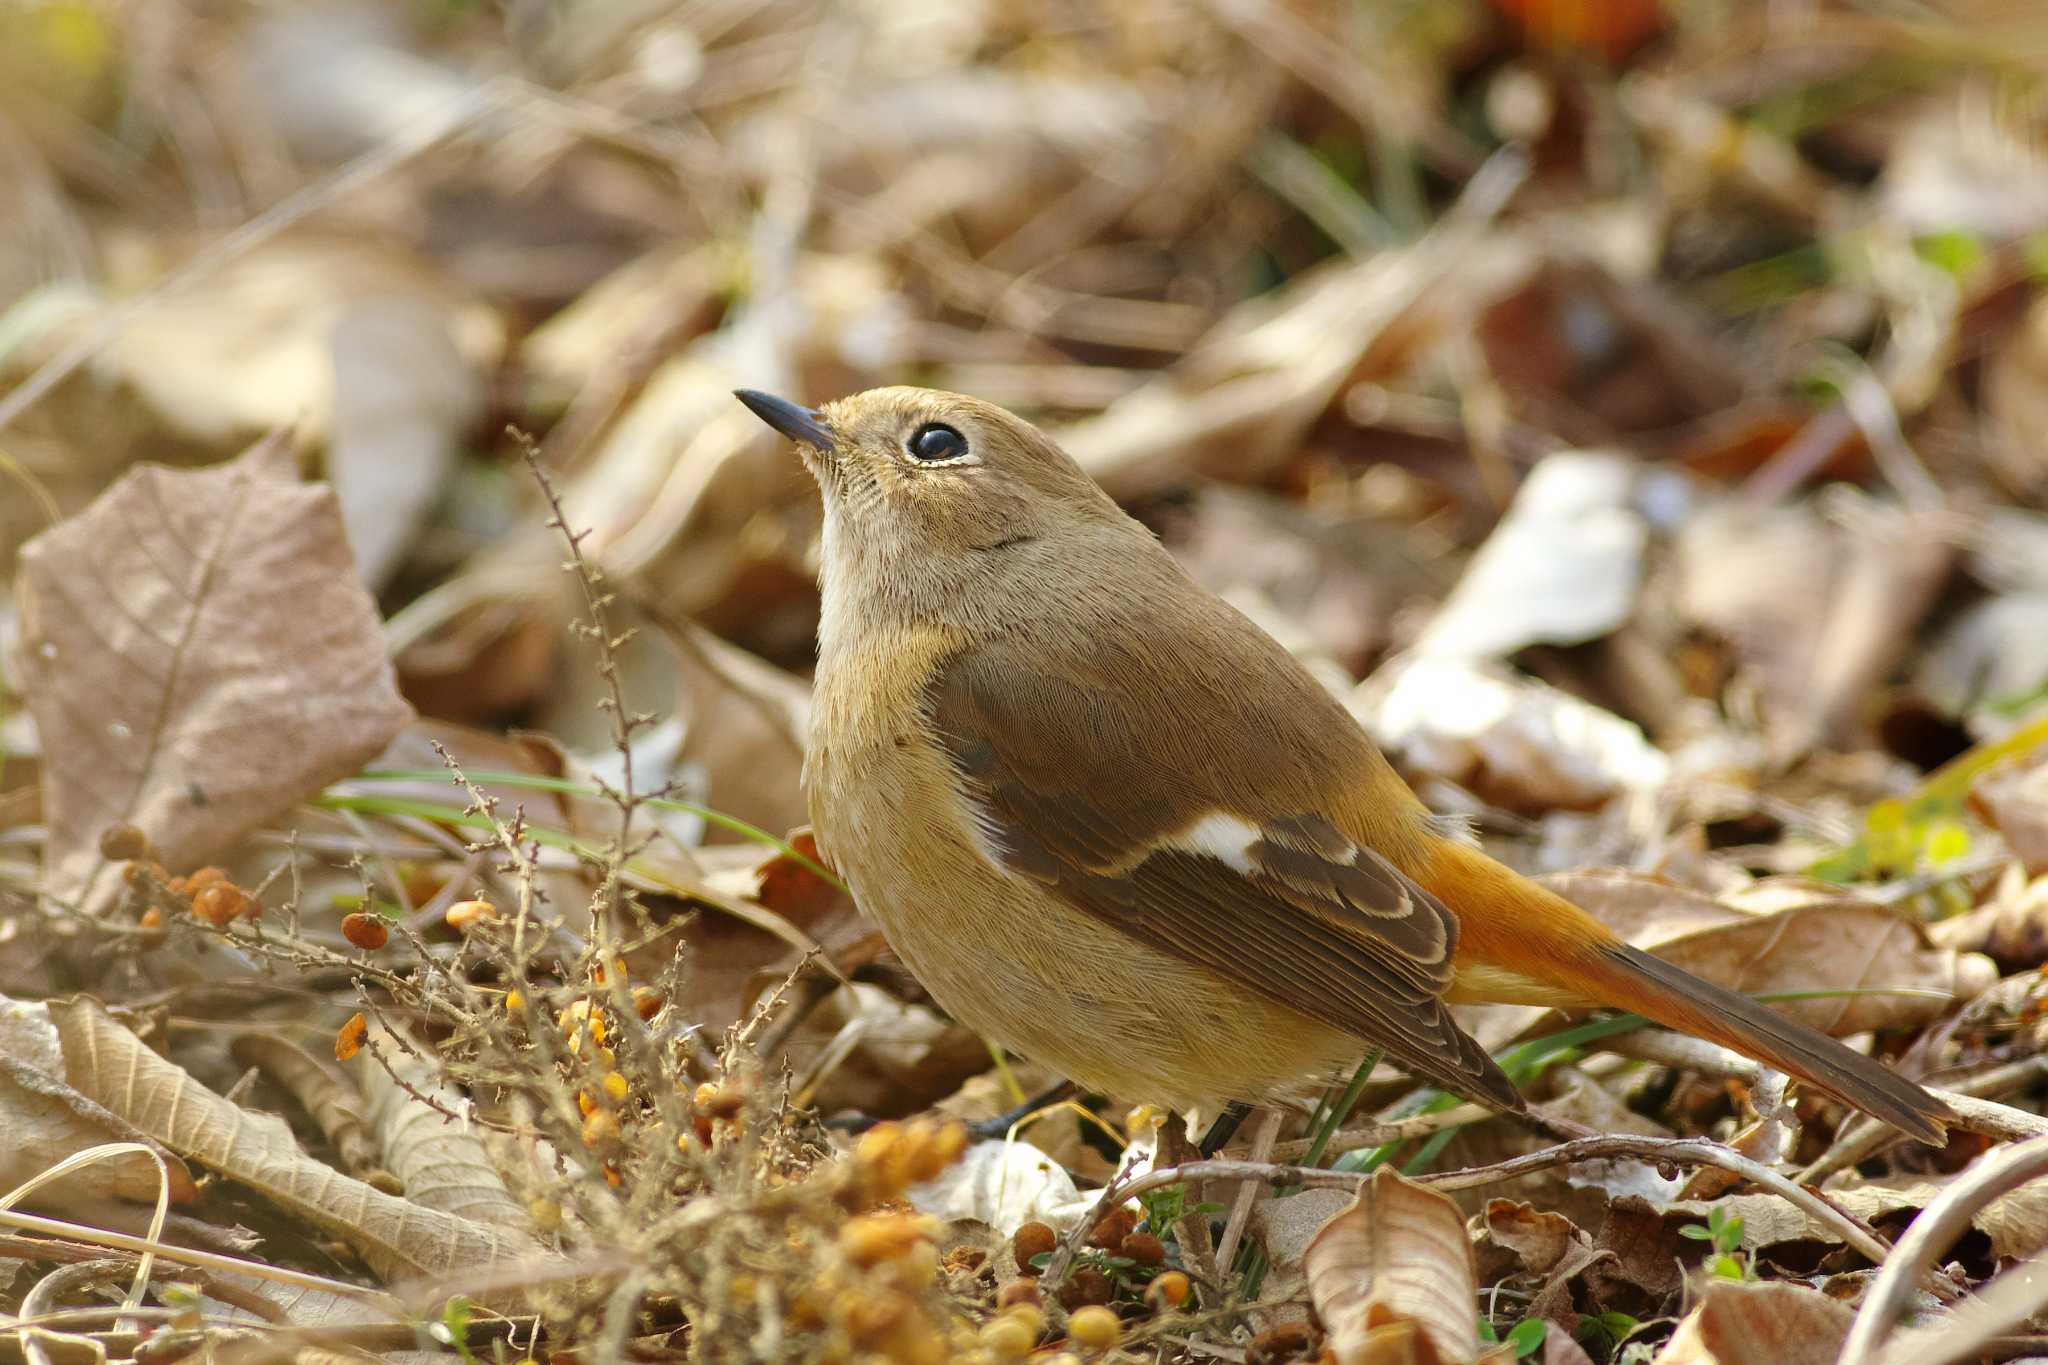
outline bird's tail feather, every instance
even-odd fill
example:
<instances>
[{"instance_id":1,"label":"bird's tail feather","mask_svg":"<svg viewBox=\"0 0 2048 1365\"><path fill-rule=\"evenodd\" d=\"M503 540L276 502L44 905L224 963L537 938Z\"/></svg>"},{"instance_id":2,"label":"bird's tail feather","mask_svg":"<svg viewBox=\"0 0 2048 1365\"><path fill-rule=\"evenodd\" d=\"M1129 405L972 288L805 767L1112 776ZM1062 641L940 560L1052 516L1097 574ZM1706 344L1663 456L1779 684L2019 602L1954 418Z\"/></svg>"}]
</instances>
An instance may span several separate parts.
<instances>
[{"instance_id":1,"label":"bird's tail feather","mask_svg":"<svg viewBox=\"0 0 2048 1365\"><path fill-rule=\"evenodd\" d=\"M1626 943L1581 909L1467 846L1445 843L1419 879L1460 918L1459 965L1504 969L1593 1003L1632 1011L1663 1025L1726 1046L1813 1085L1927 1143L1939 1146L1954 1115L1946 1104L1885 1065L1764 1004L1711 983ZM1483 918L1465 912L1473 904L1492 907Z\"/></svg>"}]
</instances>

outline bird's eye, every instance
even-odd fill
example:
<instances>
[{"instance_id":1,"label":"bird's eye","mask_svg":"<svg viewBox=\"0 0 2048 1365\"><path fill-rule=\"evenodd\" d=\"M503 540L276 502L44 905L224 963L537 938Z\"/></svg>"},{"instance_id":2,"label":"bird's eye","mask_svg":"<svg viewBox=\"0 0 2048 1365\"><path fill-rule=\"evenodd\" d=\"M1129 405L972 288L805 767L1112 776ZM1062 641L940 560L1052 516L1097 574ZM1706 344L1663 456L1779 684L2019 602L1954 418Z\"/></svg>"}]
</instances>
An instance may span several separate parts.
<instances>
[{"instance_id":1,"label":"bird's eye","mask_svg":"<svg viewBox=\"0 0 2048 1365\"><path fill-rule=\"evenodd\" d=\"M914 458L923 462L940 462L954 459L968 454L968 441L957 429L941 423L927 423L916 430L907 442L907 449Z\"/></svg>"}]
</instances>

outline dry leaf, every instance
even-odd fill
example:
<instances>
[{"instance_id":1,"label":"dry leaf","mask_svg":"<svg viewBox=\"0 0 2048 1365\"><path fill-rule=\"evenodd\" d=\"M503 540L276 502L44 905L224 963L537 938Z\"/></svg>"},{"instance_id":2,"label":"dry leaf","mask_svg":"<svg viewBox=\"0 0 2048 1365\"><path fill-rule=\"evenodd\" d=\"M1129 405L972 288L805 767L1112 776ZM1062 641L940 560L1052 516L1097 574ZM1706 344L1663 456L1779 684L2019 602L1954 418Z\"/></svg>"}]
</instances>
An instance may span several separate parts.
<instances>
[{"instance_id":1,"label":"dry leaf","mask_svg":"<svg viewBox=\"0 0 2048 1365\"><path fill-rule=\"evenodd\" d=\"M1854 1317L1847 1308L1811 1288L1784 1282L1739 1282L1711 1279L1701 1291L1701 1300L1656 1358L1655 1365L1750 1365L1767 1361L1774 1365L1833 1365Z\"/></svg>"},{"instance_id":2,"label":"dry leaf","mask_svg":"<svg viewBox=\"0 0 2048 1365\"><path fill-rule=\"evenodd\" d=\"M387 584L455 469L460 439L475 419L483 396L481 378L453 340L443 311L418 298L401 295L366 300L337 319L330 340L335 405L325 467L336 494L359 574L374 592Z\"/></svg>"},{"instance_id":3,"label":"dry leaf","mask_svg":"<svg viewBox=\"0 0 2048 1365\"><path fill-rule=\"evenodd\" d=\"M1389 1167L1381 1167L1361 1188L1354 1203L1323 1226L1303 1255L1311 1296L1338 1365L1404 1365L1408 1362L1471 1365L1481 1354L1474 1303L1477 1271L1462 1212L1450 1198L1408 1180Z\"/></svg>"},{"instance_id":4,"label":"dry leaf","mask_svg":"<svg viewBox=\"0 0 2048 1365\"><path fill-rule=\"evenodd\" d=\"M1352 694L1349 707L1407 771L1453 781L1492 804L1521 809L1589 808L1625 791L1657 788L1668 777L1669 760L1630 722L1560 690L1512 673L1502 665L1408 654L1377 671Z\"/></svg>"},{"instance_id":5,"label":"dry leaf","mask_svg":"<svg viewBox=\"0 0 2048 1365\"><path fill-rule=\"evenodd\" d=\"M1743 1247L1752 1251L1791 1242L1839 1243L1839 1233L1783 1199L1767 1194L1736 1194L1713 1201L1671 1201L1660 1206L1667 1212L1704 1219L1715 1206L1744 1219ZM2035 1181L1987 1203L1972 1215L1971 1226L1985 1235L1992 1255L2001 1260L2031 1256L2048 1248L2048 1181ZM1847 1213L1866 1222L1924 1208L1940 1194L1946 1182L1937 1180L1899 1180L1828 1189L1828 1199Z\"/></svg>"},{"instance_id":6,"label":"dry leaf","mask_svg":"<svg viewBox=\"0 0 2048 1365\"><path fill-rule=\"evenodd\" d=\"M67 1084L60 1043L46 1004L0 998L0 1192L12 1189L80 1151L110 1142L150 1142L136 1128ZM26 1198L30 1205L73 1212L90 1196L154 1201L164 1180L157 1163L141 1153L106 1159L38 1188ZM164 1151L172 1199L181 1203L198 1197L191 1175L179 1157Z\"/></svg>"},{"instance_id":7,"label":"dry leaf","mask_svg":"<svg viewBox=\"0 0 2048 1365\"><path fill-rule=\"evenodd\" d=\"M1687 620L1730 641L1743 667L1760 689L1763 713L1779 756L1789 759L1821 744L1847 745L1867 695L1898 661L1954 560L1955 518L1943 510L1912 510L1868 500L1836 488L1823 518L1810 504L1783 506L1762 513L1736 505L1687 520L1677 545L1677 608Z\"/></svg>"},{"instance_id":8,"label":"dry leaf","mask_svg":"<svg viewBox=\"0 0 2048 1365\"><path fill-rule=\"evenodd\" d=\"M1719 985L1748 994L1830 991L1878 992L1872 994L1776 1002L1775 1008L1833 1035L1916 1025L1940 1014L1954 998L1973 998L1997 973L1985 959L1933 946L1923 928L1888 908L1809 883L1766 882L1750 893L1782 904L1765 914L1752 912L1655 879L1622 872L1600 871L1545 877L1542 883L1603 921L1631 943Z\"/></svg>"},{"instance_id":9,"label":"dry leaf","mask_svg":"<svg viewBox=\"0 0 2048 1365\"><path fill-rule=\"evenodd\" d=\"M185 1071L150 1050L90 997L76 997L49 1005L62 1045L67 1078L73 1086L166 1146L250 1188L298 1218L346 1240L385 1282L416 1276L443 1277L486 1270L498 1263L537 1259L544 1254L534 1241L385 1194L311 1158L299 1148L287 1125L275 1115L247 1111L202 1086Z\"/></svg>"},{"instance_id":10,"label":"dry leaf","mask_svg":"<svg viewBox=\"0 0 2048 1365\"><path fill-rule=\"evenodd\" d=\"M367 1123L386 1153L386 1165L402 1182L408 1202L521 1235L532 1232L527 1210L513 1199L472 1127L451 1123L448 1113L469 1114L469 1098L443 1081L440 1071L381 1027L372 1029L370 1041L389 1064L364 1066L357 1073L368 1103Z\"/></svg>"},{"instance_id":11,"label":"dry leaf","mask_svg":"<svg viewBox=\"0 0 2048 1365\"><path fill-rule=\"evenodd\" d=\"M1979 779L1970 793L1970 804L1977 814L1997 830L2030 874L2048 874L2048 755L2038 760L2021 759L1999 765Z\"/></svg>"},{"instance_id":12,"label":"dry leaf","mask_svg":"<svg viewBox=\"0 0 2048 1365\"><path fill-rule=\"evenodd\" d=\"M117 822L138 825L174 863L200 861L373 758L410 718L394 682L374 606L354 574L333 492L297 482L279 468L283 440L272 437L231 463L189 473L145 465L132 471L86 510L39 535L22 551L23 661L29 699L45 751L46 890L58 898L94 907L115 887L112 869L96 849L100 832Z\"/></svg>"},{"instance_id":13,"label":"dry leaf","mask_svg":"<svg viewBox=\"0 0 2048 1365\"><path fill-rule=\"evenodd\" d=\"M1501 657L1533 644L1575 645L1613 632L1630 617L1641 577L1648 527L1630 504L1640 467L1630 459L1614 453L1569 451L1548 456L1527 475L1506 515L1471 560L1458 584L1414 647L1417 654L1462 659Z\"/></svg>"}]
</instances>

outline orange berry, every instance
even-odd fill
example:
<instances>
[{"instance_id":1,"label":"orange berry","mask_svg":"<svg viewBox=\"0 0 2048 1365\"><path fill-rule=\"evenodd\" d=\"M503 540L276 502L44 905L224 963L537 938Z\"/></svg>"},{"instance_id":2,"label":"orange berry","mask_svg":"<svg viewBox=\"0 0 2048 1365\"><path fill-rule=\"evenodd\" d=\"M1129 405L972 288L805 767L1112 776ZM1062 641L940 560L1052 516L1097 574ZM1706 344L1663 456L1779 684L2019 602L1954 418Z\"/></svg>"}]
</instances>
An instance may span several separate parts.
<instances>
[{"instance_id":1,"label":"orange berry","mask_svg":"<svg viewBox=\"0 0 2048 1365\"><path fill-rule=\"evenodd\" d=\"M663 1006L665 999L661 992L650 987L633 987L631 994L635 1012L642 1021L651 1020Z\"/></svg>"},{"instance_id":2,"label":"orange berry","mask_svg":"<svg viewBox=\"0 0 2048 1365\"><path fill-rule=\"evenodd\" d=\"M345 916L341 926L343 935L353 946L366 951L373 951L385 947L389 937L388 927L382 917L375 914L356 912Z\"/></svg>"},{"instance_id":3,"label":"orange berry","mask_svg":"<svg viewBox=\"0 0 2048 1365\"><path fill-rule=\"evenodd\" d=\"M248 899L240 889L230 882L214 881L199 888L193 896L193 912L200 918L218 927L224 928L247 911L249 907Z\"/></svg>"},{"instance_id":4,"label":"orange berry","mask_svg":"<svg viewBox=\"0 0 2048 1365\"><path fill-rule=\"evenodd\" d=\"M1037 1280L1021 1278L1004 1285L997 1295L997 1305L1000 1310L1015 1307L1027 1307L1042 1310L1043 1292Z\"/></svg>"},{"instance_id":5,"label":"orange berry","mask_svg":"<svg viewBox=\"0 0 2048 1365\"><path fill-rule=\"evenodd\" d=\"M336 1035L335 1054L338 1061L349 1061L359 1052L367 1036L368 1022L364 1014L358 1011L346 1021Z\"/></svg>"},{"instance_id":6,"label":"orange berry","mask_svg":"<svg viewBox=\"0 0 2048 1365\"><path fill-rule=\"evenodd\" d=\"M161 929L163 922L163 916L157 906L148 906L138 920L138 927L147 930Z\"/></svg>"},{"instance_id":7,"label":"orange berry","mask_svg":"<svg viewBox=\"0 0 2048 1365\"><path fill-rule=\"evenodd\" d=\"M1187 1275L1180 1271L1170 1270L1156 1276L1146 1290L1145 1299L1156 1311L1163 1312L1178 1310L1187 1302L1191 1286Z\"/></svg>"},{"instance_id":8,"label":"orange berry","mask_svg":"<svg viewBox=\"0 0 2048 1365\"><path fill-rule=\"evenodd\" d=\"M581 1131L582 1140L586 1146L597 1147L615 1138L619 1130L618 1121L609 1110L594 1108L585 1115Z\"/></svg>"},{"instance_id":9,"label":"orange berry","mask_svg":"<svg viewBox=\"0 0 2048 1365\"><path fill-rule=\"evenodd\" d=\"M617 1071L611 1071L603 1077L601 1085L606 1095L615 1103L623 1102L629 1095L629 1084L623 1074Z\"/></svg>"},{"instance_id":10,"label":"orange berry","mask_svg":"<svg viewBox=\"0 0 2048 1365\"><path fill-rule=\"evenodd\" d=\"M1028 1275L1037 1275L1043 1268L1030 1264L1035 1257L1052 1252L1059 1241L1053 1229L1044 1223L1034 1221L1021 1224L1013 1235L1013 1254L1018 1269Z\"/></svg>"},{"instance_id":11,"label":"orange berry","mask_svg":"<svg viewBox=\"0 0 2048 1365\"><path fill-rule=\"evenodd\" d=\"M1114 1254L1119 1251L1125 1238L1135 1226L1137 1219L1135 1211L1127 1207L1120 1207L1113 1210L1095 1225L1087 1240L1089 1245L1103 1249Z\"/></svg>"}]
</instances>

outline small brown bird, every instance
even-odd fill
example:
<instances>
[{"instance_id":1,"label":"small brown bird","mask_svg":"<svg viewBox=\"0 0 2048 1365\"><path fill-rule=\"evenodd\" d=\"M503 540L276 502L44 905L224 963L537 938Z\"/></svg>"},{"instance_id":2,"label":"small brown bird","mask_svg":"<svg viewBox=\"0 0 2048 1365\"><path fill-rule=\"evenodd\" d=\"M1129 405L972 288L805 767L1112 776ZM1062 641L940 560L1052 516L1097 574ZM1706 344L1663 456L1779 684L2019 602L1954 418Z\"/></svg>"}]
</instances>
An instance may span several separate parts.
<instances>
[{"instance_id":1,"label":"small brown bird","mask_svg":"<svg viewBox=\"0 0 2048 1365\"><path fill-rule=\"evenodd\" d=\"M1491 859L1424 807L1337 699L1270 636L1186 576L1167 552L1041 431L998 407L956 394L895 386L810 409L752 390L736 396L800 447L824 494L823 617L806 782L818 843L919 981L959 1021L1091 1088L1186 1109L1291 1098L1352 1069L1371 1045L1420 1079L1513 1111L1523 1103L1507 1076L1450 1015L1451 1001L1615 1006L1749 1054L1933 1144L1954 1115L1920 1087L1815 1030L1633 948L1583 911Z\"/></svg>"}]
</instances>

